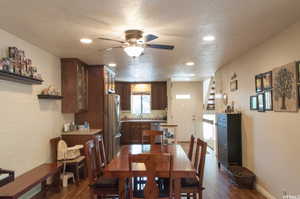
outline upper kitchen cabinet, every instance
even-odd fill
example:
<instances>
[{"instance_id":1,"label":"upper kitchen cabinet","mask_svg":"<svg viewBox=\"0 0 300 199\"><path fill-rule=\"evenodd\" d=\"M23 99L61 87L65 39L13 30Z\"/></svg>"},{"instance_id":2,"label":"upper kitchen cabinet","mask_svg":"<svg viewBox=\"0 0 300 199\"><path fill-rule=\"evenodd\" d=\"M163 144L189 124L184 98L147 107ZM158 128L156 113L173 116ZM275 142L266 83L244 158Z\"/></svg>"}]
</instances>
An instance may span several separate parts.
<instances>
[{"instance_id":1,"label":"upper kitchen cabinet","mask_svg":"<svg viewBox=\"0 0 300 199\"><path fill-rule=\"evenodd\" d=\"M72 58L66 58L61 59L61 63L62 85L62 94L64 97L62 101L62 113L76 113L86 111L88 106L88 84L87 65L78 59Z\"/></svg>"},{"instance_id":2,"label":"upper kitchen cabinet","mask_svg":"<svg viewBox=\"0 0 300 199\"><path fill-rule=\"evenodd\" d=\"M165 82L152 82L151 85L151 106L152 110L162 110L166 109L168 104L167 99L167 83Z\"/></svg>"},{"instance_id":3,"label":"upper kitchen cabinet","mask_svg":"<svg viewBox=\"0 0 300 199\"><path fill-rule=\"evenodd\" d=\"M115 93L115 77L116 75L114 71L109 68L105 66L104 67L104 77L105 89L105 93L107 94L111 93Z\"/></svg>"},{"instance_id":4,"label":"upper kitchen cabinet","mask_svg":"<svg viewBox=\"0 0 300 199\"><path fill-rule=\"evenodd\" d=\"M116 82L115 84L116 94L120 95L121 110L130 110L131 108L131 84L127 82Z\"/></svg>"}]
</instances>

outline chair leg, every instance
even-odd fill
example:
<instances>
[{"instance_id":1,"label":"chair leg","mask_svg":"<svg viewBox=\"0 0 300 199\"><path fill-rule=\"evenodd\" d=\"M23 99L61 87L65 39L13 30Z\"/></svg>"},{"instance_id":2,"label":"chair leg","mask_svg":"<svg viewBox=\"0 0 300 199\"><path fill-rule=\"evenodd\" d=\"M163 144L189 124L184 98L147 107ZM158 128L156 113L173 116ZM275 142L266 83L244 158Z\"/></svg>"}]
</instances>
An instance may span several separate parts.
<instances>
[{"instance_id":1,"label":"chair leg","mask_svg":"<svg viewBox=\"0 0 300 199\"><path fill-rule=\"evenodd\" d=\"M202 191L201 191L197 194L199 195L199 199L202 199Z\"/></svg>"},{"instance_id":2,"label":"chair leg","mask_svg":"<svg viewBox=\"0 0 300 199\"><path fill-rule=\"evenodd\" d=\"M79 166L80 165L76 164L76 173L75 171L76 175L75 174L76 178L76 185L79 185L79 182L80 178L79 180L80 176Z\"/></svg>"},{"instance_id":3,"label":"chair leg","mask_svg":"<svg viewBox=\"0 0 300 199\"><path fill-rule=\"evenodd\" d=\"M187 193L187 199L190 199L190 193Z\"/></svg>"}]
</instances>

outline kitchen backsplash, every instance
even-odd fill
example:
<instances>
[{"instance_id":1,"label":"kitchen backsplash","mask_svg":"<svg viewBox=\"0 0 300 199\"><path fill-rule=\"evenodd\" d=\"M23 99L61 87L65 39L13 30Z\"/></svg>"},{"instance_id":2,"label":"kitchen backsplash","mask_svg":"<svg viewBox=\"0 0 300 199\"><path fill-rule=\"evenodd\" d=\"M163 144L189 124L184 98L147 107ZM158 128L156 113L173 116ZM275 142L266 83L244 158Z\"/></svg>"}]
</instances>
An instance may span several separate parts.
<instances>
[{"instance_id":1,"label":"kitchen backsplash","mask_svg":"<svg viewBox=\"0 0 300 199\"><path fill-rule=\"evenodd\" d=\"M144 119L166 120L167 118L167 111L165 110L152 110L150 114L143 114L142 117ZM129 111L121 111L121 120L132 119L140 119L140 115L133 114Z\"/></svg>"}]
</instances>

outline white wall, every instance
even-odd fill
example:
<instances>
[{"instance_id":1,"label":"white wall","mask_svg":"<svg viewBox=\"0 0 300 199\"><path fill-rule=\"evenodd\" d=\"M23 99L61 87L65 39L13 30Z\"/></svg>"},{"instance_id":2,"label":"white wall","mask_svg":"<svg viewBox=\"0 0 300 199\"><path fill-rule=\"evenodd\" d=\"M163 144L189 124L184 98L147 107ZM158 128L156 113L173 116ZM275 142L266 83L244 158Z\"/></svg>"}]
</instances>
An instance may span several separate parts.
<instances>
[{"instance_id":1,"label":"white wall","mask_svg":"<svg viewBox=\"0 0 300 199\"><path fill-rule=\"evenodd\" d=\"M23 174L22 173L50 160L50 152L49 139L56 136L60 135L63 123L74 119L72 115L63 115L61 112L61 101L38 100L37 95L42 89L49 85L53 85L57 88L61 89L61 83L60 62L59 58L0 29L0 57L7 57L7 50L8 46L13 46L25 50L26 56L32 59L33 64L37 66L45 81L42 85L25 85L8 81L0 80L0 158L0 168L15 170L17 175Z\"/></svg>"},{"instance_id":2,"label":"white wall","mask_svg":"<svg viewBox=\"0 0 300 199\"><path fill-rule=\"evenodd\" d=\"M174 124L178 125L176 132L179 141L189 141L191 133L198 137L202 139L202 125L203 103L203 87L202 82L168 82L168 122ZM176 99L176 94L190 94L192 99ZM192 120L194 116L195 120Z\"/></svg>"},{"instance_id":3,"label":"white wall","mask_svg":"<svg viewBox=\"0 0 300 199\"><path fill-rule=\"evenodd\" d=\"M252 170L257 176L259 188L263 188L277 198L281 198L282 191L284 190L292 194L300 194L300 161L299 157L300 147L300 132L299 127L300 113L289 113L269 112L261 113L249 110L249 97L255 94L255 84L254 79L255 75L261 73L269 71L274 68L300 59L300 23L297 23L278 35L245 54L231 63L220 68L216 74L216 84L217 92L225 92L229 94L229 102L234 101L242 111L243 151L244 165ZM229 92L229 86L230 78L235 72L237 75L239 88L237 92ZM222 111L224 107L223 108L219 102L217 108Z\"/></svg>"}]
</instances>

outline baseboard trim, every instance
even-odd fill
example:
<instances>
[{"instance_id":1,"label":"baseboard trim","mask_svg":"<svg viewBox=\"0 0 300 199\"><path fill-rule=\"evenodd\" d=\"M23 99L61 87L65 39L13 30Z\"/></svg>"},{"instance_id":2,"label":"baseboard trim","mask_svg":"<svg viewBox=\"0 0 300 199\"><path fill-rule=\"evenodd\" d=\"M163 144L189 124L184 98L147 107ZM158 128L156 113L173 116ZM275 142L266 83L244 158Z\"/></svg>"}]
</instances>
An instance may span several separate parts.
<instances>
[{"instance_id":1,"label":"baseboard trim","mask_svg":"<svg viewBox=\"0 0 300 199\"><path fill-rule=\"evenodd\" d=\"M260 193L265 197L268 199L276 199L276 197L275 197L264 188L260 185L258 184L256 184L256 190Z\"/></svg>"}]
</instances>

